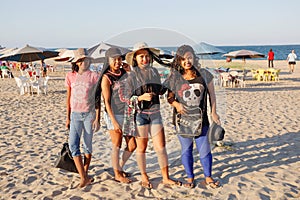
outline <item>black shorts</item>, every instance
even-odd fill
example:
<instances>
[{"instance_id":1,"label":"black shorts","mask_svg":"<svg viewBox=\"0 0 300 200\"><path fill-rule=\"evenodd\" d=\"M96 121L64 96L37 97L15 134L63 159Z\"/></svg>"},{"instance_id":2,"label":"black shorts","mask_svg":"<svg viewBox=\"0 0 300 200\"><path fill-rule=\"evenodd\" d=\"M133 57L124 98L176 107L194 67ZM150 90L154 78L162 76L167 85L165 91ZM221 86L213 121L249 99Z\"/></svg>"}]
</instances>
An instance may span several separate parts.
<instances>
[{"instance_id":1,"label":"black shorts","mask_svg":"<svg viewBox=\"0 0 300 200\"><path fill-rule=\"evenodd\" d=\"M290 60L289 65L295 65L297 63L295 61L291 61Z\"/></svg>"}]
</instances>

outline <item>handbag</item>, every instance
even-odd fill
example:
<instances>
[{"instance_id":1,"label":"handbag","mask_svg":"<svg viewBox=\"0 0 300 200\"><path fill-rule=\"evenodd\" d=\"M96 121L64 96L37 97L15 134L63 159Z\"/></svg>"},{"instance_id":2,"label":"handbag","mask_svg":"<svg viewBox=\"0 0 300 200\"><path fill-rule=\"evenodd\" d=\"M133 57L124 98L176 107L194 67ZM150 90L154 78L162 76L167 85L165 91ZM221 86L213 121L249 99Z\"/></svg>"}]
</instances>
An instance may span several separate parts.
<instances>
[{"instance_id":1,"label":"handbag","mask_svg":"<svg viewBox=\"0 0 300 200\"><path fill-rule=\"evenodd\" d=\"M182 136L185 137L196 137L201 135L202 131L202 125L203 117L202 110L198 107L193 109L187 109L186 107L187 112L184 114L177 113L176 116L176 130L177 134Z\"/></svg>"},{"instance_id":2,"label":"handbag","mask_svg":"<svg viewBox=\"0 0 300 200\"><path fill-rule=\"evenodd\" d=\"M59 156L56 162L55 166L56 168L60 168L66 170L70 172L78 173L76 166L70 151L69 146L67 142L66 141L63 145L63 147Z\"/></svg>"},{"instance_id":3,"label":"handbag","mask_svg":"<svg viewBox=\"0 0 300 200\"><path fill-rule=\"evenodd\" d=\"M223 128L219 125L214 122L212 122L211 126L209 128L207 135L209 143L211 144L215 141L221 141L223 140L225 135L225 131L224 128Z\"/></svg>"}]
</instances>

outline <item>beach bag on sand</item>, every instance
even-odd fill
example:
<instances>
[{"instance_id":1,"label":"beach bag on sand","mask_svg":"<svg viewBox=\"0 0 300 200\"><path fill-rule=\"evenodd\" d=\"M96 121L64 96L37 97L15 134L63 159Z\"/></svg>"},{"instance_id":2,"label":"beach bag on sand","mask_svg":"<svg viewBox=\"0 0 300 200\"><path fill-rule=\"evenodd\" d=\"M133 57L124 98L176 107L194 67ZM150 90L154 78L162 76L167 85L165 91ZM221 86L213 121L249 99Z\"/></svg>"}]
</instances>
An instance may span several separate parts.
<instances>
[{"instance_id":1,"label":"beach bag on sand","mask_svg":"<svg viewBox=\"0 0 300 200\"><path fill-rule=\"evenodd\" d=\"M196 137L201 135L202 131L202 125L203 117L202 110L199 108L195 108L190 110L188 108L186 114L179 114L179 112L176 116L176 130L177 134L182 136L185 137Z\"/></svg>"},{"instance_id":2,"label":"beach bag on sand","mask_svg":"<svg viewBox=\"0 0 300 200\"><path fill-rule=\"evenodd\" d=\"M67 142L66 141L63 145L63 147L59 156L56 162L55 166L56 168L60 168L71 172L78 173L77 169L74 162L73 158L70 151L69 146Z\"/></svg>"}]
</instances>

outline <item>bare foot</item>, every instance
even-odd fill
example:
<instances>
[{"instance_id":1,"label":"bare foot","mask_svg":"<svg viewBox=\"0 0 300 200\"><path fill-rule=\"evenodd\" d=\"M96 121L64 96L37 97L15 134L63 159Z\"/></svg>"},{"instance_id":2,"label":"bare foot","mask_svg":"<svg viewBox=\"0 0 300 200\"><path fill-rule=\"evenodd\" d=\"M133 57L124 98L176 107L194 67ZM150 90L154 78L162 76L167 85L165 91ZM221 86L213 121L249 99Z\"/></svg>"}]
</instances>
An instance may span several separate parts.
<instances>
[{"instance_id":1,"label":"bare foot","mask_svg":"<svg viewBox=\"0 0 300 200\"><path fill-rule=\"evenodd\" d=\"M92 182L92 180L88 178L88 179L83 180L85 181L81 181L79 187L82 188L86 186L91 184Z\"/></svg>"},{"instance_id":2,"label":"bare foot","mask_svg":"<svg viewBox=\"0 0 300 200\"><path fill-rule=\"evenodd\" d=\"M117 182L124 183L131 183L131 180L125 177L124 178L121 174L121 176L115 176L115 179L113 179Z\"/></svg>"}]
</instances>

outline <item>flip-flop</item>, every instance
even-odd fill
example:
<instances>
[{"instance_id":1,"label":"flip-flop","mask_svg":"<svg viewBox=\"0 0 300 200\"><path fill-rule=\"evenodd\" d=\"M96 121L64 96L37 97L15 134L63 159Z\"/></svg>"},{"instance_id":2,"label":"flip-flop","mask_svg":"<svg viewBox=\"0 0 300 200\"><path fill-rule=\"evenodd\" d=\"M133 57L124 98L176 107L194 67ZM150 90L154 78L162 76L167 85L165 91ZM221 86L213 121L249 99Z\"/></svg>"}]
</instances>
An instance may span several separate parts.
<instances>
[{"instance_id":1,"label":"flip-flop","mask_svg":"<svg viewBox=\"0 0 300 200\"><path fill-rule=\"evenodd\" d=\"M182 185L185 187L191 189L195 187L195 185L194 181L192 182L188 182Z\"/></svg>"},{"instance_id":2,"label":"flip-flop","mask_svg":"<svg viewBox=\"0 0 300 200\"><path fill-rule=\"evenodd\" d=\"M126 177L131 177L131 174L127 172L123 171L121 171L121 174L124 176L122 177L128 178Z\"/></svg>"},{"instance_id":3,"label":"flip-flop","mask_svg":"<svg viewBox=\"0 0 300 200\"><path fill-rule=\"evenodd\" d=\"M119 180L115 179L112 179L115 181L119 183L124 183L128 184L132 182L129 178L128 180L127 178L128 182L123 182ZM123 178L125 178L124 176Z\"/></svg>"},{"instance_id":4,"label":"flip-flop","mask_svg":"<svg viewBox=\"0 0 300 200\"><path fill-rule=\"evenodd\" d=\"M182 182L181 182L177 180L174 182L174 184L165 183L161 182L163 184L169 186L182 186Z\"/></svg>"},{"instance_id":5,"label":"flip-flop","mask_svg":"<svg viewBox=\"0 0 300 200\"><path fill-rule=\"evenodd\" d=\"M141 182L141 186L145 188L146 189L150 190L154 188L153 187L151 183L149 182Z\"/></svg>"},{"instance_id":6,"label":"flip-flop","mask_svg":"<svg viewBox=\"0 0 300 200\"><path fill-rule=\"evenodd\" d=\"M206 182L206 185L213 189L215 189L219 187L220 187L220 182L218 181L213 181L211 182Z\"/></svg>"}]
</instances>

